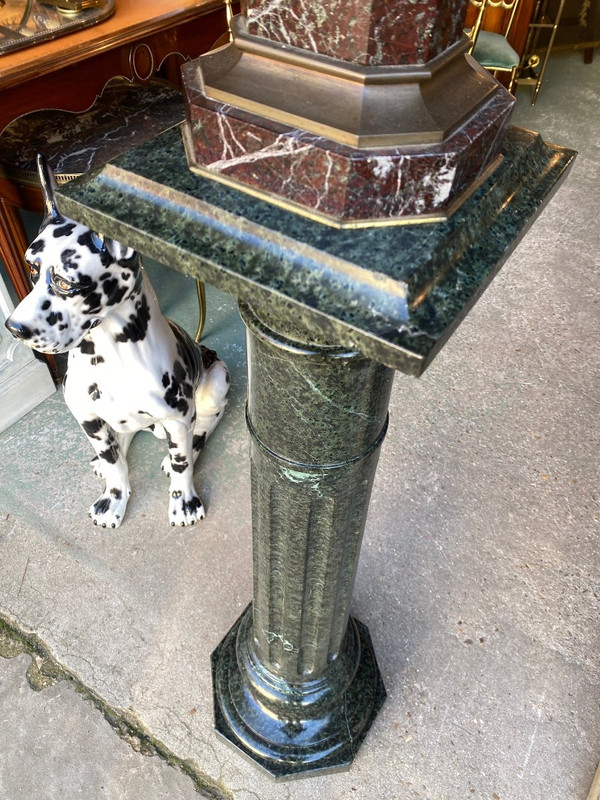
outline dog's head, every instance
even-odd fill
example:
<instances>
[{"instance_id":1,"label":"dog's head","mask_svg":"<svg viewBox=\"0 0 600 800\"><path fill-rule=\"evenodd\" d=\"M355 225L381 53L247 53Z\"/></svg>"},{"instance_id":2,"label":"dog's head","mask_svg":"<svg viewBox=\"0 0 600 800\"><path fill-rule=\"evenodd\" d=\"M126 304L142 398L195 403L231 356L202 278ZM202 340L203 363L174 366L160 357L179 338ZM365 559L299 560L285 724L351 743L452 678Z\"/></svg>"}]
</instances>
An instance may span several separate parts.
<instances>
[{"instance_id":1,"label":"dog's head","mask_svg":"<svg viewBox=\"0 0 600 800\"><path fill-rule=\"evenodd\" d=\"M136 252L61 215L57 208L53 176L44 158L38 155L38 169L45 206L45 215L37 237L25 252L25 260L30 269L33 288L6 321L6 326L12 334L33 349L50 354L66 352L79 345L90 329L99 324L125 299L139 288L140 261Z\"/></svg>"}]
</instances>

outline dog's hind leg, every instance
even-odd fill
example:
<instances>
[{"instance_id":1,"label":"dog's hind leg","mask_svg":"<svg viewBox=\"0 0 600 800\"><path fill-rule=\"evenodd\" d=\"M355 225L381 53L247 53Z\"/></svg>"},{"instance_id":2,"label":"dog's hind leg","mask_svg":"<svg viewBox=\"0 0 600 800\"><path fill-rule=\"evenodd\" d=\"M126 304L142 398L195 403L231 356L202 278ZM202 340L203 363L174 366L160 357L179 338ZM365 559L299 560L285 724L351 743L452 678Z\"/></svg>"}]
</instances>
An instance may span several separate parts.
<instances>
[{"instance_id":1,"label":"dog's hind leg","mask_svg":"<svg viewBox=\"0 0 600 800\"><path fill-rule=\"evenodd\" d=\"M225 363L219 359L215 359L205 371L201 382L195 392L194 400L195 404L195 416L192 445L193 457L193 463L195 463L201 452L208 437L220 420L227 403L226 397L230 384L229 374ZM170 477L172 471L171 464L171 459L168 454L164 459L161 466L166 475Z\"/></svg>"},{"instance_id":2,"label":"dog's hind leg","mask_svg":"<svg viewBox=\"0 0 600 800\"><path fill-rule=\"evenodd\" d=\"M205 371L202 381L195 394L195 402L196 418L194 426L193 448L195 462L204 446L206 439L220 421L227 402L226 398L230 385L230 377L225 363L219 359L215 359Z\"/></svg>"},{"instance_id":3,"label":"dog's hind leg","mask_svg":"<svg viewBox=\"0 0 600 800\"><path fill-rule=\"evenodd\" d=\"M99 472L105 480L105 488L103 493L92 505L89 510L89 515L97 526L116 528L121 524L131 492L128 476L128 468L126 458L120 447L119 436L106 422L99 418L95 417L83 421L79 420L80 424L96 453L100 467ZM130 439L125 443L128 447L131 437L125 435Z\"/></svg>"}]
</instances>

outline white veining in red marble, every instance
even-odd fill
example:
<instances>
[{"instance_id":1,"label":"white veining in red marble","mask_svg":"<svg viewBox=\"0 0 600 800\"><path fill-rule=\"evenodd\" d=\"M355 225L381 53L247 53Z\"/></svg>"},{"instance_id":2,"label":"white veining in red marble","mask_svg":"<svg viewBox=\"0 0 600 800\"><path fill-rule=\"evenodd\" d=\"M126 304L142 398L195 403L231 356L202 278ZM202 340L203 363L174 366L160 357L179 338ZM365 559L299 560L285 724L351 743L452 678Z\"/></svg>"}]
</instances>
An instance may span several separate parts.
<instances>
[{"instance_id":1,"label":"white veining in red marble","mask_svg":"<svg viewBox=\"0 0 600 800\"><path fill-rule=\"evenodd\" d=\"M248 29L251 34L357 64L375 66L423 63L432 59L461 38L464 18L468 0L344 0L329 0L323 3L312 0L247 0L245 5L248 21Z\"/></svg>"}]
</instances>

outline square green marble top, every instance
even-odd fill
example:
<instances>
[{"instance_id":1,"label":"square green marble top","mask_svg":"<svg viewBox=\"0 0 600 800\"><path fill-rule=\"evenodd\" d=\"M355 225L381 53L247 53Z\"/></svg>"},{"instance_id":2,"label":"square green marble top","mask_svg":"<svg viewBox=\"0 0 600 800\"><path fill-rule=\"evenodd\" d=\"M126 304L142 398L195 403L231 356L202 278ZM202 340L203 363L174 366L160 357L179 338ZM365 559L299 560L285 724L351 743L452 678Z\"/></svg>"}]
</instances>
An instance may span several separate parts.
<instances>
[{"instance_id":1,"label":"square green marble top","mask_svg":"<svg viewBox=\"0 0 600 800\"><path fill-rule=\"evenodd\" d=\"M504 140L502 164L448 221L354 229L337 229L286 210L189 171L179 128L173 128L103 167L98 173L60 187L59 206L64 214L133 247L168 266L213 285L250 303L258 301L336 344L356 348L372 359L409 374L420 375L495 275L567 173L576 153L569 149L545 144L538 134L512 127Z\"/></svg>"}]
</instances>

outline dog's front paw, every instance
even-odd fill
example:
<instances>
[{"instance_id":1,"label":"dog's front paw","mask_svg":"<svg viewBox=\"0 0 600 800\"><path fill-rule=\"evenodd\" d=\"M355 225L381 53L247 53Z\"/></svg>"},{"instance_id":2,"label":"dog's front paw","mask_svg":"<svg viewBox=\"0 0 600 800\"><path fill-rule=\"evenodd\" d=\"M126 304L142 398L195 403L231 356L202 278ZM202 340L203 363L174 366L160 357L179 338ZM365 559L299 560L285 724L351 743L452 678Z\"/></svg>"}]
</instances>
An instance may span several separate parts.
<instances>
[{"instance_id":1,"label":"dog's front paw","mask_svg":"<svg viewBox=\"0 0 600 800\"><path fill-rule=\"evenodd\" d=\"M122 523L130 493L129 489L122 490L114 488L106 491L91 506L88 513L95 525L103 527L117 528Z\"/></svg>"},{"instance_id":2,"label":"dog's front paw","mask_svg":"<svg viewBox=\"0 0 600 800\"><path fill-rule=\"evenodd\" d=\"M199 497L193 492L187 493L180 490L171 490L169 504L169 520L172 526L182 526L193 525L197 521L205 518L205 513L203 505Z\"/></svg>"}]
</instances>

